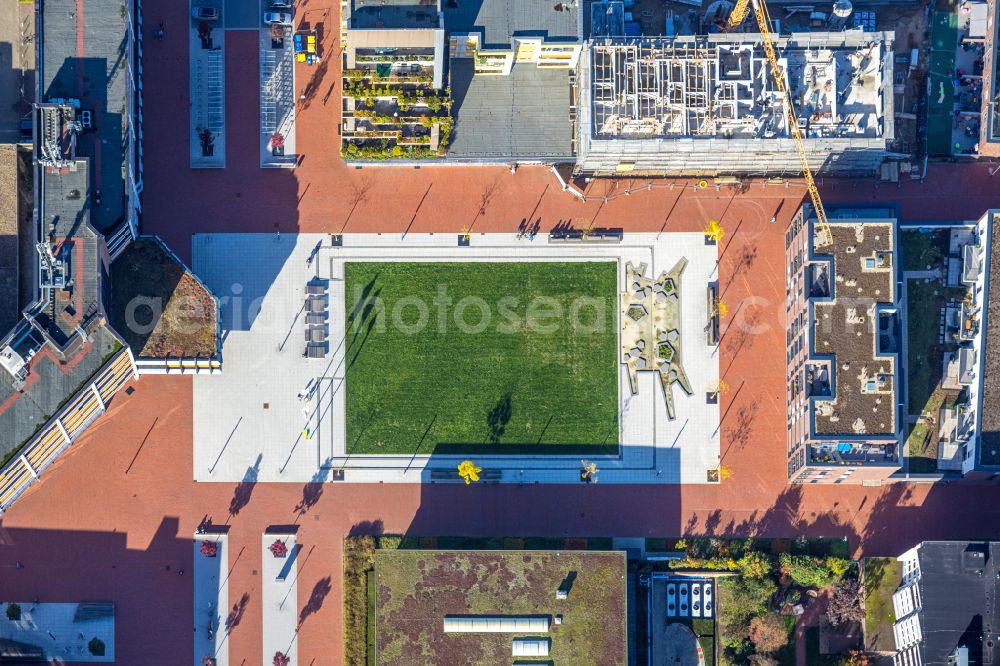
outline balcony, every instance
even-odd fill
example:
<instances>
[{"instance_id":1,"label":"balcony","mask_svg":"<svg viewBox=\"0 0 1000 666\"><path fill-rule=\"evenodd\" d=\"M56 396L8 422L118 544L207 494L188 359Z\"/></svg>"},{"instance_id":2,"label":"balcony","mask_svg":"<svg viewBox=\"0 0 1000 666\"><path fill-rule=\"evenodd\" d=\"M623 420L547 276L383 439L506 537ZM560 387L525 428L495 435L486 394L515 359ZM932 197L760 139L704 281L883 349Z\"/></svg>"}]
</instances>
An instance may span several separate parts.
<instances>
[{"instance_id":1,"label":"balcony","mask_svg":"<svg viewBox=\"0 0 1000 666\"><path fill-rule=\"evenodd\" d=\"M830 297L829 271L827 263L812 263L807 266L806 276L806 280L808 287L808 296L811 298L826 298Z\"/></svg>"},{"instance_id":2,"label":"balcony","mask_svg":"<svg viewBox=\"0 0 1000 666\"><path fill-rule=\"evenodd\" d=\"M866 442L831 442L833 443L812 444L809 448L810 460L811 464L828 465L887 465L896 463L898 459L896 442L877 444Z\"/></svg>"}]
</instances>

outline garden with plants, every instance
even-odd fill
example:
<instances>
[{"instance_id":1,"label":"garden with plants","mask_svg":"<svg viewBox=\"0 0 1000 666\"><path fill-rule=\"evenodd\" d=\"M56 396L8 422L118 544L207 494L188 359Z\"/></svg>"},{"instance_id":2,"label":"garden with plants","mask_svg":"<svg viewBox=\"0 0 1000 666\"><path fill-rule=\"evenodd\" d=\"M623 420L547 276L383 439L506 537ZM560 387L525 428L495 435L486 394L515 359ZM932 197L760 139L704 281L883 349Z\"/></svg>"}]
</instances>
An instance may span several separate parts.
<instances>
[{"instance_id":1,"label":"garden with plants","mask_svg":"<svg viewBox=\"0 0 1000 666\"><path fill-rule=\"evenodd\" d=\"M345 130L341 156L348 160L423 159L440 157L446 154L452 129L450 90L439 91L432 88L432 78L421 70L415 73L376 69L349 69L344 72L344 97L353 100L353 110L346 111L353 116L353 130Z\"/></svg>"},{"instance_id":2,"label":"garden with plants","mask_svg":"<svg viewBox=\"0 0 1000 666\"><path fill-rule=\"evenodd\" d=\"M796 664L796 650L804 650L807 665L860 666L870 663L862 651L861 628L865 620L858 566L850 557L848 545L844 540L816 539L740 539L697 538L672 541L647 539L647 553L669 552L672 559L645 564L645 568L665 568L672 571L715 576L717 588L717 606L715 654L718 665L784 666ZM796 642L797 627L801 623L804 640ZM645 622L639 621L639 634L645 633Z\"/></svg>"}]
</instances>

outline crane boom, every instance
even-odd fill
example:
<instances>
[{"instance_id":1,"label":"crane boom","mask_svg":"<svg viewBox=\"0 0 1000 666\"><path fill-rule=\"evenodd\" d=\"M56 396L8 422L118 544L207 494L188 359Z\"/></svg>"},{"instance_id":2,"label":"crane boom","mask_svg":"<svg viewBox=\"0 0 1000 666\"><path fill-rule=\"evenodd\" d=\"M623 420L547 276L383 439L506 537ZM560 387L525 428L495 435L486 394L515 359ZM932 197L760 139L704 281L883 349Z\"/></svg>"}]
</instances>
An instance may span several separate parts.
<instances>
[{"instance_id":1,"label":"crane boom","mask_svg":"<svg viewBox=\"0 0 1000 666\"><path fill-rule=\"evenodd\" d=\"M747 16L750 3L750 0L737 0L727 19L725 30L728 32L734 30L741 25Z\"/></svg>"},{"instance_id":2,"label":"crane boom","mask_svg":"<svg viewBox=\"0 0 1000 666\"><path fill-rule=\"evenodd\" d=\"M764 48L775 84L785 101L789 127L796 149L811 201L816 214L819 238L813 242L815 246L833 245L832 234L821 198L807 158L802 131L798 124L794 103L786 87L783 74L772 37L772 26L765 0L738 0L730 16L728 25L732 25L734 15L740 10L745 17L747 1L752 5ZM736 26L744 19L738 16Z\"/></svg>"}]
</instances>

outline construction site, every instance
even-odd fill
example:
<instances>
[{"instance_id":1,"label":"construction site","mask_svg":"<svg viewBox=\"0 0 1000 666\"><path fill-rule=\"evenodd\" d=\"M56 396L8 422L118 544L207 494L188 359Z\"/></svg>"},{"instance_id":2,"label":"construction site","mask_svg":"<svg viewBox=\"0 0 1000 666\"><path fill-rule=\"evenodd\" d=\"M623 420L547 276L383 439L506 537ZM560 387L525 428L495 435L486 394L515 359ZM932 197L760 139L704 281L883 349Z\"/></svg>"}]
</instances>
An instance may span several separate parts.
<instances>
[{"instance_id":1,"label":"construction site","mask_svg":"<svg viewBox=\"0 0 1000 666\"><path fill-rule=\"evenodd\" d=\"M853 31L798 33L775 39L785 85L776 85L759 34L742 33L673 38L609 38L592 42L583 54L579 70L578 172L596 176L620 173L683 175L761 174L775 175L801 173L783 88L790 93L809 166L818 173L872 173L885 158L893 135L893 33Z\"/></svg>"}]
</instances>

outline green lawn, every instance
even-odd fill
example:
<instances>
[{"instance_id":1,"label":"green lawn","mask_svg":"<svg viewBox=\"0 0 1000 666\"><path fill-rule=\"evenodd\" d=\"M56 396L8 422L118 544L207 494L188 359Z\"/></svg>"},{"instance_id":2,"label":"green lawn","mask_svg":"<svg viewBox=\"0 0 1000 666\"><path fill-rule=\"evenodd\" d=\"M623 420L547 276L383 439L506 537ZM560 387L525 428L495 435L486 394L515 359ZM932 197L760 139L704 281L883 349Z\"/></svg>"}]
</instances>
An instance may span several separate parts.
<instances>
[{"instance_id":1,"label":"green lawn","mask_svg":"<svg viewBox=\"0 0 1000 666\"><path fill-rule=\"evenodd\" d=\"M904 270L916 270L920 271L944 267L944 259L948 255L950 242L950 231L946 229L933 229L925 232L918 229L908 228L900 231L900 241L903 253L903 264Z\"/></svg>"},{"instance_id":2,"label":"green lawn","mask_svg":"<svg viewBox=\"0 0 1000 666\"><path fill-rule=\"evenodd\" d=\"M618 449L617 263L612 262L432 263L349 262L345 265L346 331L346 432L348 453L415 454L446 453L602 453ZM569 316L575 307L580 316Z\"/></svg>"},{"instance_id":3,"label":"green lawn","mask_svg":"<svg viewBox=\"0 0 1000 666\"><path fill-rule=\"evenodd\" d=\"M896 650L892 627L895 619L891 597L901 582L901 567L894 558L866 558L864 562L864 585L866 618L865 622L866 650L883 652Z\"/></svg>"}]
</instances>

